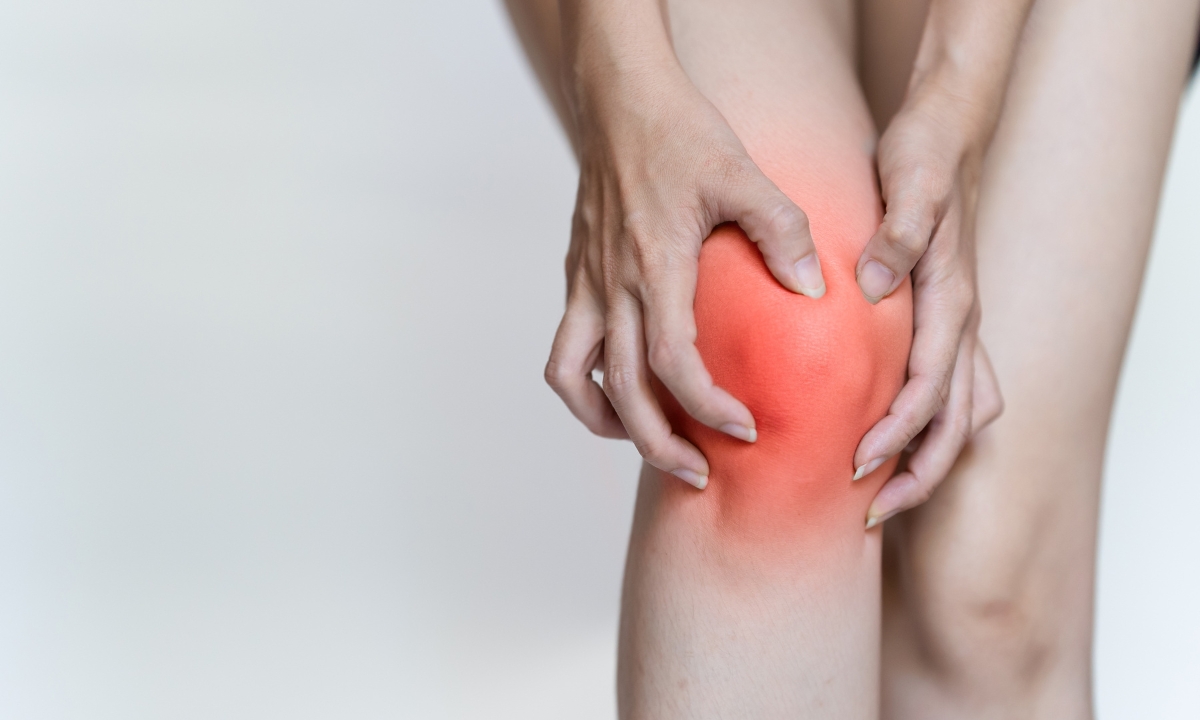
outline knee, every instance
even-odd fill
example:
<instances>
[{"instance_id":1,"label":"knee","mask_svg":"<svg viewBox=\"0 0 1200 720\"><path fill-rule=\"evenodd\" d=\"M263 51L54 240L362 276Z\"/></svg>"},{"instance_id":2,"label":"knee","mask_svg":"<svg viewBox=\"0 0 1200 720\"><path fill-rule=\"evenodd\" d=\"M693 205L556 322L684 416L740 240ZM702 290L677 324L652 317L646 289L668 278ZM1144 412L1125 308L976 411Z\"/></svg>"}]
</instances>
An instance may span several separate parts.
<instances>
[{"instance_id":1,"label":"knee","mask_svg":"<svg viewBox=\"0 0 1200 720\"><path fill-rule=\"evenodd\" d=\"M929 613L937 618L936 623L926 626L922 644L931 650L937 676L954 683L1025 686L1040 676L1053 649L1052 637L1046 632L1035 604L1017 588L982 587L968 581L955 587L929 593Z\"/></svg>"},{"instance_id":2,"label":"knee","mask_svg":"<svg viewBox=\"0 0 1200 720\"><path fill-rule=\"evenodd\" d=\"M853 454L862 435L883 416L904 381L911 335L911 295L908 287L876 306L865 301L853 277L853 252L829 253L822 259L829 292L818 301L786 291L770 274L757 249L736 226L722 226L705 242L701 255L695 307L698 348L715 382L746 404L755 418L759 440L751 445L719 434L691 419L659 388L674 429L697 445L710 461L710 483L704 494L729 527L745 534L776 530L795 538L798 533L828 533L834 526L861 538L866 509L888 467L866 482L853 482Z\"/></svg>"},{"instance_id":3,"label":"knee","mask_svg":"<svg viewBox=\"0 0 1200 720\"><path fill-rule=\"evenodd\" d=\"M976 556L969 566L944 563L937 572L912 570L905 579L906 603L914 634L912 648L924 671L947 696L977 702L1018 702L1049 694L1069 697L1085 690L1090 658L1090 616L1087 592L1080 594L1078 583L1061 584L1062 578L1038 565L1036 548L1030 546L1010 547Z\"/></svg>"}]
</instances>

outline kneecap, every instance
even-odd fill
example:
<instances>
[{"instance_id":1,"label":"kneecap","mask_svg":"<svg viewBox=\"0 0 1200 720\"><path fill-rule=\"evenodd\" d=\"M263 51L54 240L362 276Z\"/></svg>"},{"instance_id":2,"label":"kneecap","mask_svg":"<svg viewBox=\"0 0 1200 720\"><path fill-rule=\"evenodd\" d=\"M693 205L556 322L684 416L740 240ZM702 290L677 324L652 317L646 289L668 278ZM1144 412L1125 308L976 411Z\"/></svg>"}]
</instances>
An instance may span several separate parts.
<instances>
[{"instance_id":1,"label":"kneecap","mask_svg":"<svg viewBox=\"0 0 1200 720\"><path fill-rule=\"evenodd\" d=\"M862 539L866 511L876 491L895 468L895 459L856 483L852 458L862 436L884 415L904 383L912 333L911 287L908 280L893 294L873 306L862 295L855 280L854 267L881 214L876 197L868 189L846 203L821 203L817 198L807 207L828 290L818 301L788 291L769 272L758 249L734 223L718 227L702 246L696 297L697 346L714 380L747 406L756 419L757 443L746 443L706 427L686 414L659 382L654 385L674 430L700 448L710 463L709 485L703 492L664 476L666 501L698 505L723 534L746 540Z\"/></svg>"}]
</instances>

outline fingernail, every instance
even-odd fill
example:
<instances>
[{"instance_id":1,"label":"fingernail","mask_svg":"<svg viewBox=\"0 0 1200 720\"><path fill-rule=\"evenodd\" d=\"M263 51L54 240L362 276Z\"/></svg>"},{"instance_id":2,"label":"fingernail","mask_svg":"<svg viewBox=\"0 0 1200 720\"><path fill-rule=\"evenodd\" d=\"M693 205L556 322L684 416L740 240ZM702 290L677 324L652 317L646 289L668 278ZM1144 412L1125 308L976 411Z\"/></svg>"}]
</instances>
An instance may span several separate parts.
<instances>
[{"instance_id":1,"label":"fingernail","mask_svg":"<svg viewBox=\"0 0 1200 720\"><path fill-rule=\"evenodd\" d=\"M708 481L708 477L697 473L688 469L680 468L672 471L672 474L699 489L702 490L706 487Z\"/></svg>"},{"instance_id":2,"label":"fingernail","mask_svg":"<svg viewBox=\"0 0 1200 720\"><path fill-rule=\"evenodd\" d=\"M868 475L878 468L885 460L887 458L875 458L857 469L852 480L856 481Z\"/></svg>"},{"instance_id":3,"label":"fingernail","mask_svg":"<svg viewBox=\"0 0 1200 720\"><path fill-rule=\"evenodd\" d=\"M749 443L754 443L757 438L757 434L756 429L733 423L728 423L720 427L720 431Z\"/></svg>"},{"instance_id":4,"label":"fingernail","mask_svg":"<svg viewBox=\"0 0 1200 720\"><path fill-rule=\"evenodd\" d=\"M895 515L898 511L893 510L893 511L881 515L871 514L869 513L865 528L867 530L881 524Z\"/></svg>"},{"instance_id":5,"label":"fingernail","mask_svg":"<svg viewBox=\"0 0 1200 720\"><path fill-rule=\"evenodd\" d=\"M797 261L794 267L795 276L802 293L810 298L817 299L821 298L826 292L826 287L821 273L819 260L815 250Z\"/></svg>"},{"instance_id":6,"label":"fingernail","mask_svg":"<svg viewBox=\"0 0 1200 720\"><path fill-rule=\"evenodd\" d=\"M890 291L895 281L895 274L876 260L868 260L863 267L858 276L858 282L862 291L870 302L876 303Z\"/></svg>"}]
</instances>

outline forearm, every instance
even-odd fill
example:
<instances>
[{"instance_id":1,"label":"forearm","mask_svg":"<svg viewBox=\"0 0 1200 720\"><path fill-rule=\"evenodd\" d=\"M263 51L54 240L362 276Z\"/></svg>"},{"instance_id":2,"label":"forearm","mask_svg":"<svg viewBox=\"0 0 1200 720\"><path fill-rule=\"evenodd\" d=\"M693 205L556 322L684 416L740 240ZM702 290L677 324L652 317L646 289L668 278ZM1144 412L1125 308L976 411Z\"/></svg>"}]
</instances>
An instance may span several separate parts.
<instances>
[{"instance_id":1,"label":"forearm","mask_svg":"<svg viewBox=\"0 0 1200 720\"><path fill-rule=\"evenodd\" d=\"M977 336L980 314L976 284L974 225L983 162L1001 111L1018 42L1031 0L932 0L904 102L881 136L875 157L886 214L860 258L855 272L862 295L873 303L887 297L908 277L912 278L915 328L907 382L884 417L864 436L855 455L855 465L865 469L901 452L926 431L901 472L880 491L869 512L873 523L924 502L951 470L967 439L1002 412L1000 392Z\"/></svg>"},{"instance_id":2,"label":"forearm","mask_svg":"<svg viewBox=\"0 0 1200 720\"><path fill-rule=\"evenodd\" d=\"M673 52L664 8L654 0L562 0L559 4L564 54L564 81L569 96L574 93L600 91L611 87L628 86L649 73L661 72L665 68L678 65Z\"/></svg>"},{"instance_id":3,"label":"forearm","mask_svg":"<svg viewBox=\"0 0 1200 720\"><path fill-rule=\"evenodd\" d=\"M617 0L612 2L589 0L504 0L514 27L543 89L554 108L578 155L581 122L594 122L601 112L617 104L630 107L653 102L656 87L661 87L666 76L677 81L683 77L672 50L664 10L655 0ZM622 101L614 101L618 93L623 93Z\"/></svg>"},{"instance_id":4,"label":"forearm","mask_svg":"<svg viewBox=\"0 0 1200 720\"><path fill-rule=\"evenodd\" d=\"M572 123L562 84L562 71L563 55L561 25L557 0L504 0L510 19L525 51L527 58L566 132L574 143Z\"/></svg>"},{"instance_id":5,"label":"forearm","mask_svg":"<svg viewBox=\"0 0 1200 720\"><path fill-rule=\"evenodd\" d=\"M939 114L937 119L946 132L947 141L961 144L964 152L981 155L989 143L999 115L1019 40L1032 0L932 0L902 110L918 108Z\"/></svg>"}]
</instances>

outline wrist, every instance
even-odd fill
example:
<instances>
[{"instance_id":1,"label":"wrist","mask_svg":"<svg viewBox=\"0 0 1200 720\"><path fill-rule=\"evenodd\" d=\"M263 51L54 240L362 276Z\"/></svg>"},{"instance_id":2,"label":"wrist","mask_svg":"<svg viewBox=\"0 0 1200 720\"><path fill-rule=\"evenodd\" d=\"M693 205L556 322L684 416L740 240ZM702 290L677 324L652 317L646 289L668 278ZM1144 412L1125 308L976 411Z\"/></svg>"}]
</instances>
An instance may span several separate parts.
<instances>
[{"instance_id":1,"label":"wrist","mask_svg":"<svg viewBox=\"0 0 1200 720\"><path fill-rule=\"evenodd\" d=\"M953 157L960 163L970 163L981 162L990 140L995 123L995 114L978 97L931 77L920 85L911 87L905 102L893 123L902 120L908 123L917 123L926 127L926 132L936 147L942 149L943 155Z\"/></svg>"},{"instance_id":2,"label":"wrist","mask_svg":"<svg viewBox=\"0 0 1200 720\"><path fill-rule=\"evenodd\" d=\"M960 144L964 152L982 152L989 143L1001 110L1018 40L1031 0L991 0L985 3L965 3L952 0L932 0L903 108L934 116L949 139Z\"/></svg>"}]
</instances>

